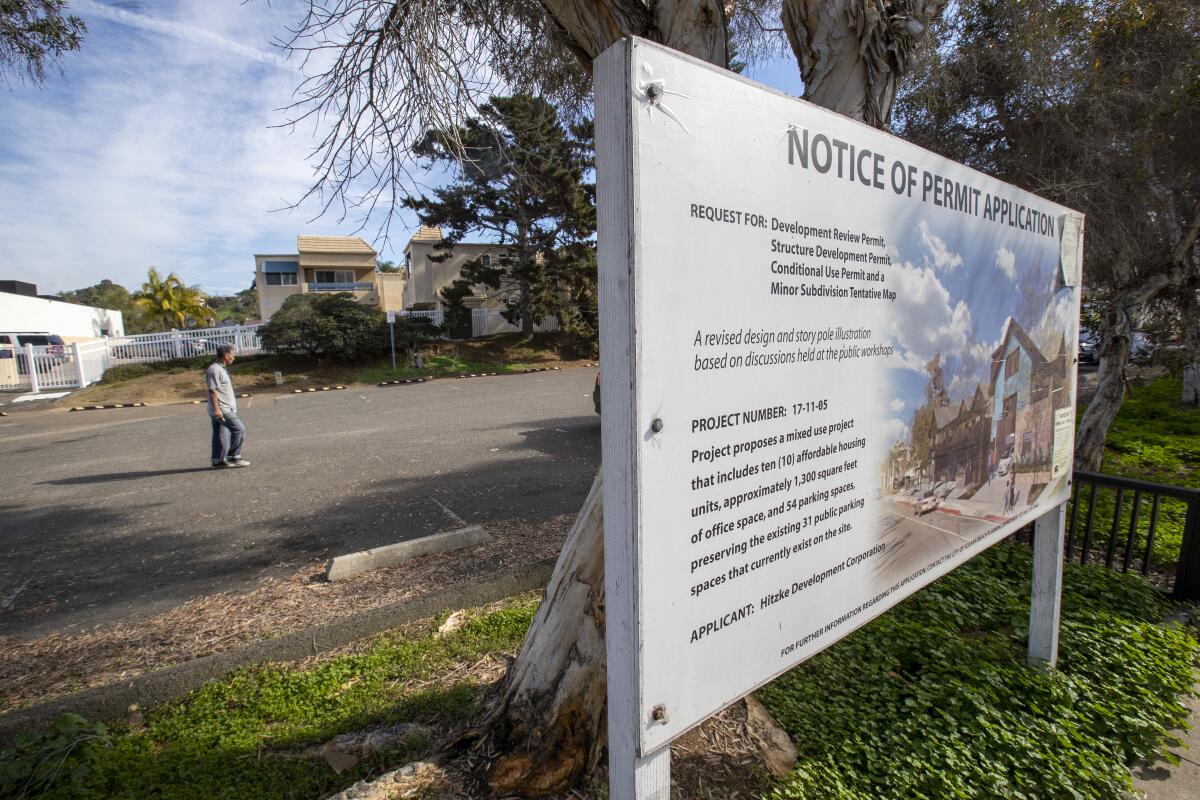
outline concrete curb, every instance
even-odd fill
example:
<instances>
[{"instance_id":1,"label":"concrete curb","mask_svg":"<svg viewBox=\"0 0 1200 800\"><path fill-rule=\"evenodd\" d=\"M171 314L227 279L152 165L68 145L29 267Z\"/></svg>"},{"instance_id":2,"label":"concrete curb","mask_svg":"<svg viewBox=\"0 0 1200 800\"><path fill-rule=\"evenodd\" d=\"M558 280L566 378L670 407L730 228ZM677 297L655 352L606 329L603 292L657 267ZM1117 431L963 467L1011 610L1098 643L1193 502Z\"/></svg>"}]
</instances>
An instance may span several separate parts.
<instances>
[{"instance_id":1,"label":"concrete curb","mask_svg":"<svg viewBox=\"0 0 1200 800\"><path fill-rule=\"evenodd\" d=\"M334 557L327 564L325 576L328 581L340 580L376 568L394 565L419 556L441 553L480 545L492 541L492 537L480 526L475 525L422 537L416 539Z\"/></svg>"},{"instance_id":2,"label":"concrete curb","mask_svg":"<svg viewBox=\"0 0 1200 800\"><path fill-rule=\"evenodd\" d=\"M399 385L418 383L424 383L433 380L431 377L421 377L423 378L405 379L400 379L380 382L376 385L381 387Z\"/></svg>"},{"instance_id":3,"label":"concrete curb","mask_svg":"<svg viewBox=\"0 0 1200 800\"><path fill-rule=\"evenodd\" d=\"M264 662L297 660L326 652L381 632L436 615L443 611L483 605L525 592L546 587L553 569L555 560L546 560L521 567L512 573L450 587L410 600L356 613L344 618L250 644L241 648L198 658L182 664L137 676L127 681L92 688L0 715L0 748L12 747L19 733L44 729L62 713L74 712L92 720L121 720L132 703L144 709L180 698L208 681L240 668Z\"/></svg>"},{"instance_id":4,"label":"concrete curb","mask_svg":"<svg viewBox=\"0 0 1200 800\"><path fill-rule=\"evenodd\" d=\"M147 403L141 402L133 403L109 404L98 405L78 406L72 407L68 410L73 412L78 411L93 410L114 409L132 407L145 407Z\"/></svg>"}]
</instances>

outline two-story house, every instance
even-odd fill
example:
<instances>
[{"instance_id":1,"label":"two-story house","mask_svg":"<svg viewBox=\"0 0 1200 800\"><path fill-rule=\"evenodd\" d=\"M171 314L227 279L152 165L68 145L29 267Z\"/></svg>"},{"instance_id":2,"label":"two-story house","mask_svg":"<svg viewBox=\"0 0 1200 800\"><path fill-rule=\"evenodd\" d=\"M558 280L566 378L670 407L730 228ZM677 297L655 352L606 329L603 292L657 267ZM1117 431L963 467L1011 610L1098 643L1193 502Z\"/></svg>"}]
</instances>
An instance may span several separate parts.
<instances>
[{"instance_id":1,"label":"two-story house","mask_svg":"<svg viewBox=\"0 0 1200 800\"><path fill-rule=\"evenodd\" d=\"M255 281L260 319L266 322L292 294L312 292L348 292L359 302L386 311L397 311L404 308L406 273L383 273L376 270L378 253L360 237L315 236L301 235L297 237L297 253L255 255Z\"/></svg>"},{"instance_id":2,"label":"two-story house","mask_svg":"<svg viewBox=\"0 0 1200 800\"><path fill-rule=\"evenodd\" d=\"M441 229L422 225L404 249L404 267L408 277L404 293L404 309L416 311L436 310L443 307L440 292L460 276L463 265L480 257L488 265L493 258L499 264L512 257L505 245L474 243L456 243L447 257ZM469 308L503 309L508 299L513 297L515 287L503 285L495 290L485 286L474 286L472 295L463 302Z\"/></svg>"}]
</instances>

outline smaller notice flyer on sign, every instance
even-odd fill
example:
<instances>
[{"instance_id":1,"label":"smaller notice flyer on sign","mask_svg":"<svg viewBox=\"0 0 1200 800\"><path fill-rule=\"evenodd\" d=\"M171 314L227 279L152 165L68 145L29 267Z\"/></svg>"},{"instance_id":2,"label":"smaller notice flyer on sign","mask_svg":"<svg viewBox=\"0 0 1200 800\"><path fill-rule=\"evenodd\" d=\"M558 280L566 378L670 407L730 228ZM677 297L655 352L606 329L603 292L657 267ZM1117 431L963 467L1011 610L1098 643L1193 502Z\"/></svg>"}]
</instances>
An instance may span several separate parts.
<instances>
[{"instance_id":1,"label":"smaller notice flyer on sign","mask_svg":"<svg viewBox=\"0 0 1200 800\"><path fill-rule=\"evenodd\" d=\"M1070 474L1073 462L1075 422L1075 411L1072 406L1055 410L1054 425L1054 447L1051 476L1054 480Z\"/></svg>"}]
</instances>

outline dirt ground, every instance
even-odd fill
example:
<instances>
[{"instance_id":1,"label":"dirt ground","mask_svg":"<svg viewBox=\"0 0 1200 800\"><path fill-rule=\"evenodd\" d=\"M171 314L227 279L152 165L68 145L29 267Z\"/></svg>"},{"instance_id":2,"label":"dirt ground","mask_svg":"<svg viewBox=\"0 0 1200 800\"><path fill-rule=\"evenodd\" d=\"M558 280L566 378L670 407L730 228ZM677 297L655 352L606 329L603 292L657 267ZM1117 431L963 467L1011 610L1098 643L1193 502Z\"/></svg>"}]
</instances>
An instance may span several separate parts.
<instances>
[{"instance_id":1,"label":"dirt ground","mask_svg":"<svg viewBox=\"0 0 1200 800\"><path fill-rule=\"evenodd\" d=\"M574 516L569 514L533 521L510 521L486 526L494 541L473 549L423 557L394 567L375 570L332 584L324 580L324 562L313 562L282 580L264 579L260 588L244 593L226 592L199 598L147 620L64 634L50 634L29 641L0 636L0 713L79 690L124 680L142 673L235 648L245 643L329 622L353 613L401 601L461 583L556 557Z\"/></svg>"}]
</instances>

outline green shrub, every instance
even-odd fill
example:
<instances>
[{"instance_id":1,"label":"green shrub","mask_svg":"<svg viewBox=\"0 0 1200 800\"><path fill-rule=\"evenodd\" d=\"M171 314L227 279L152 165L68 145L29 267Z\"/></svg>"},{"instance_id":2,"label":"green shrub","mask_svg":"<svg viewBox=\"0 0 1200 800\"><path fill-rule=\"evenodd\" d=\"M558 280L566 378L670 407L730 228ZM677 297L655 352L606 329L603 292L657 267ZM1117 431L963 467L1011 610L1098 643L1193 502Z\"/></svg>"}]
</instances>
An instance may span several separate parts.
<instances>
[{"instance_id":1,"label":"green shrub","mask_svg":"<svg viewBox=\"0 0 1200 800\"><path fill-rule=\"evenodd\" d=\"M390 349L389 329L382 311L361 305L349 293L304 293L289 296L281 307L259 331L264 348L275 353L302 353L311 356L320 356L338 361L356 361L379 356ZM403 352L413 343L431 335L433 328L427 320L402 317L395 322L396 348Z\"/></svg>"}]
</instances>

